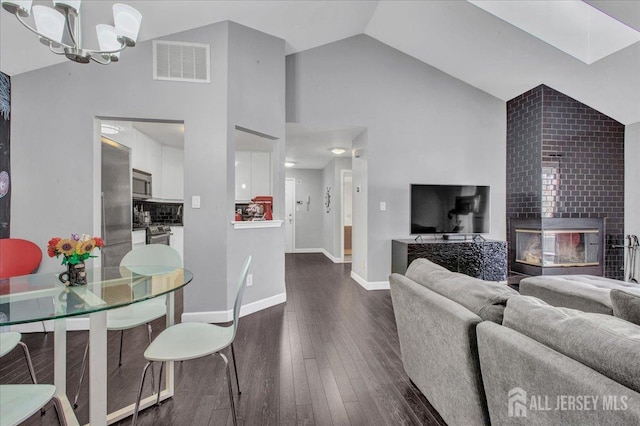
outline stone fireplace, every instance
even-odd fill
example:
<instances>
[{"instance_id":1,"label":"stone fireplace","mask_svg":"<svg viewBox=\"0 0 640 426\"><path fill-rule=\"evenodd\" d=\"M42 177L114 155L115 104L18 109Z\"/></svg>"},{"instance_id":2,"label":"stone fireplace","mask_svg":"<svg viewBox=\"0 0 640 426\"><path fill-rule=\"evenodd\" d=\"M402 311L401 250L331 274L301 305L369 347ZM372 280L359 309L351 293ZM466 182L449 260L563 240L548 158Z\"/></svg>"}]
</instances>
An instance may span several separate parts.
<instances>
[{"instance_id":1,"label":"stone fireplace","mask_svg":"<svg viewBox=\"0 0 640 426\"><path fill-rule=\"evenodd\" d=\"M510 239L513 243L510 254L511 271L529 275L588 274L602 276L604 271L603 252L603 235L604 223L602 219L578 219L549 218L547 219L515 219L511 221L511 232Z\"/></svg>"},{"instance_id":2,"label":"stone fireplace","mask_svg":"<svg viewBox=\"0 0 640 426\"><path fill-rule=\"evenodd\" d=\"M527 275L588 273L623 280L624 251L619 248L624 242L624 125L589 107L545 85L541 85L507 102L507 230L509 250L509 270ZM598 243L598 265L593 264L593 250L596 239ZM539 256L535 251L536 240L541 244ZM593 219L601 225L584 225ZM527 257L526 246L530 244L531 248ZM573 253L567 254L566 250L570 250L573 243ZM529 225L521 220L532 220ZM597 238L594 229L599 229ZM584 247L585 253L578 253Z\"/></svg>"}]
</instances>

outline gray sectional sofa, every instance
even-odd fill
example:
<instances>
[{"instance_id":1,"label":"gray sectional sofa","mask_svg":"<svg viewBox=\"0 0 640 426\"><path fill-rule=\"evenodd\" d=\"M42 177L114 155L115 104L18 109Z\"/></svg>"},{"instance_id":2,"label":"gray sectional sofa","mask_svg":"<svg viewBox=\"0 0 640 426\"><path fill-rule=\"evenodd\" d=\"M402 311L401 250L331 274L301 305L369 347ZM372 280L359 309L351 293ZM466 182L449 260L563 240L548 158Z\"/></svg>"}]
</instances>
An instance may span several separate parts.
<instances>
[{"instance_id":1,"label":"gray sectional sofa","mask_svg":"<svg viewBox=\"0 0 640 426\"><path fill-rule=\"evenodd\" d=\"M394 274L390 276L391 293L398 330L404 368L410 378L449 425L494 425L529 424L542 425L575 424L585 425L624 424L640 424L640 326L615 317L550 306L537 298L524 296L502 284L487 282L449 271L424 259L418 259L411 264L405 275Z\"/></svg>"}]
</instances>

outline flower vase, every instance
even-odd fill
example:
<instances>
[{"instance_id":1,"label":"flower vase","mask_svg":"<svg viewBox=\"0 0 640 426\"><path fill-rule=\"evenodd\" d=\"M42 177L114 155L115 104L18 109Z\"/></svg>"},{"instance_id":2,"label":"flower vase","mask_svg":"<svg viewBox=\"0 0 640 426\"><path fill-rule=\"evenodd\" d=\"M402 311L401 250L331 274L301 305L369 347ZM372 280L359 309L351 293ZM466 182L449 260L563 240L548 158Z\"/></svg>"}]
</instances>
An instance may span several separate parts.
<instances>
[{"instance_id":1,"label":"flower vase","mask_svg":"<svg viewBox=\"0 0 640 426\"><path fill-rule=\"evenodd\" d=\"M84 262L80 262L76 264L67 264L67 270L59 275L59 280L66 285L71 286L87 285L87 280L85 266Z\"/></svg>"}]
</instances>

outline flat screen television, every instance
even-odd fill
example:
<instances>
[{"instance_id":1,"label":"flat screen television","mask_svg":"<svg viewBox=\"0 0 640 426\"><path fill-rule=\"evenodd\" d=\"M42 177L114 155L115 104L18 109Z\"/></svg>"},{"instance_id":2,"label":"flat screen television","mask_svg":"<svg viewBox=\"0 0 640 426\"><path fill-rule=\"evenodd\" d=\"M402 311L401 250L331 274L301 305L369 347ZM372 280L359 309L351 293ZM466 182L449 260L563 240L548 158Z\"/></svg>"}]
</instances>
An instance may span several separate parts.
<instances>
[{"instance_id":1,"label":"flat screen television","mask_svg":"<svg viewBox=\"0 0 640 426\"><path fill-rule=\"evenodd\" d=\"M458 185L441 185L411 184L410 191L410 212L411 234L485 234L490 232L490 186Z\"/></svg>"}]
</instances>

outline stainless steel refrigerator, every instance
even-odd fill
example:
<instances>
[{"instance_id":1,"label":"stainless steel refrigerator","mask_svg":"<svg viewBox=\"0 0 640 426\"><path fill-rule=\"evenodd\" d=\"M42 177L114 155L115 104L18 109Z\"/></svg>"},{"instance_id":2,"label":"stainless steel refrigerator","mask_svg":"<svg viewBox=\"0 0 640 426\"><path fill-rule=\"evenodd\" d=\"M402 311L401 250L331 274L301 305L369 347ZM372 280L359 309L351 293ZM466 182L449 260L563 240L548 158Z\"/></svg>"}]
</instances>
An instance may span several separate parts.
<instances>
[{"instance_id":1,"label":"stainless steel refrigerator","mask_svg":"<svg viewBox=\"0 0 640 426\"><path fill-rule=\"evenodd\" d=\"M102 250L101 257L103 267L118 266L124 255L132 249L132 210L130 148L103 137L101 145L102 158L101 185L102 198L101 202L102 212L102 237L105 244Z\"/></svg>"}]
</instances>

